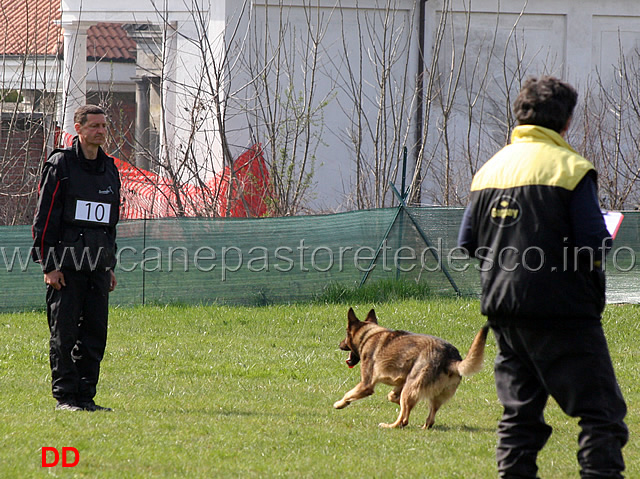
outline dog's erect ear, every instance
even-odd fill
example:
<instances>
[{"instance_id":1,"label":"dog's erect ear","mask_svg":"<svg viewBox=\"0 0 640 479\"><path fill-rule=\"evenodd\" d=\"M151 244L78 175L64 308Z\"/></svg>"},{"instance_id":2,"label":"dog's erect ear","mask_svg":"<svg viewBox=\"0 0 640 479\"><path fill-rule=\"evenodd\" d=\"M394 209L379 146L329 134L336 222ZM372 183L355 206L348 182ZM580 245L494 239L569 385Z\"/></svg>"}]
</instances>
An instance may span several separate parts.
<instances>
[{"instance_id":1,"label":"dog's erect ear","mask_svg":"<svg viewBox=\"0 0 640 479\"><path fill-rule=\"evenodd\" d=\"M356 323L360 322L359 321L355 314L355 313L353 310L353 308L349 308L348 315L348 324L350 325Z\"/></svg>"},{"instance_id":2,"label":"dog's erect ear","mask_svg":"<svg viewBox=\"0 0 640 479\"><path fill-rule=\"evenodd\" d=\"M371 309L368 314L366 319L364 320L373 323L378 324L377 318L375 313L374 309Z\"/></svg>"}]
</instances>

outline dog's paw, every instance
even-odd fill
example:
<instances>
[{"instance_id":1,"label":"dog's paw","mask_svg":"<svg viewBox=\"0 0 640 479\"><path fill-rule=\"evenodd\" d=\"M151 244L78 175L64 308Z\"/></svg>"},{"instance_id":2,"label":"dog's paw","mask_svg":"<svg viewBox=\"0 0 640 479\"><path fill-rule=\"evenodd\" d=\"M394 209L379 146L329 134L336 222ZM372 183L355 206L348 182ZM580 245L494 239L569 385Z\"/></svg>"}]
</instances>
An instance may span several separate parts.
<instances>
[{"instance_id":1,"label":"dog's paw","mask_svg":"<svg viewBox=\"0 0 640 479\"><path fill-rule=\"evenodd\" d=\"M380 422L379 427L384 428L393 428L402 427L402 426L395 423L390 424L386 423L381 423Z\"/></svg>"},{"instance_id":2,"label":"dog's paw","mask_svg":"<svg viewBox=\"0 0 640 479\"><path fill-rule=\"evenodd\" d=\"M389 401L398 404L400 404L400 395L395 392L396 391L391 391L388 395L387 397Z\"/></svg>"},{"instance_id":3,"label":"dog's paw","mask_svg":"<svg viewBox=\"0 0 640 479\"><path fill-rule=\"evenodd\" d=\"M336 409L341 409L347 407L350 403L341 399L333 404L333 407Z\"/></svg>"}]
</instances>

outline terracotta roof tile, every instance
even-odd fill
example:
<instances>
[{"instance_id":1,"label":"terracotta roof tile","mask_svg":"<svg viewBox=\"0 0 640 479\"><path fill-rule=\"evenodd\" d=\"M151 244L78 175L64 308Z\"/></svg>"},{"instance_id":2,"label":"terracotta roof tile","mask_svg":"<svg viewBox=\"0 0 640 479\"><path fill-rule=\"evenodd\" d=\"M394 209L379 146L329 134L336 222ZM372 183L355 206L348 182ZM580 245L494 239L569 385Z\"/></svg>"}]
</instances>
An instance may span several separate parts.
<instances>
[{"instance_id":1,"label":"terracotta roof tile","mask_svg":"<svg viewBox=\"0 0 640 479\"><path fill-rule=\"evenodd\" d=\"M61 27L54 22L61 20L60 0L2 0L0 4L0 54L13 55L55 55L62 52L63 39ZM130 38L120 24L110 23L99 23L90 27L87 33L87 53L88 59L127 62L136 62L136 42Z\"/></svg>"},{"instance_id":2,"label":"terracotta roof tile","mask_svg":"<svg viewBox=\"0 0 640 479\"><path fill-rule=\"evenodd\" d=\"M54 22L61 18L60 7L60 0L1 0L0 5L0 52L9 55L42 54L55 55L58 51L62 41L60 29Z\"/></svg>"},{"instance_id":3,"label":"terracotta roof tile","mask_svg":"<svg viewBox=\"0 0 640 479\"><path fill-rule=\"evenodd\" d=\"M126 32L120 24L112 23L99 23L89 28L87 36L87 52L88 58L96 60L105 59L114 61L131 62L135 62L136 58L136 42L128 36Z\"/></svg>"}]
</instances>

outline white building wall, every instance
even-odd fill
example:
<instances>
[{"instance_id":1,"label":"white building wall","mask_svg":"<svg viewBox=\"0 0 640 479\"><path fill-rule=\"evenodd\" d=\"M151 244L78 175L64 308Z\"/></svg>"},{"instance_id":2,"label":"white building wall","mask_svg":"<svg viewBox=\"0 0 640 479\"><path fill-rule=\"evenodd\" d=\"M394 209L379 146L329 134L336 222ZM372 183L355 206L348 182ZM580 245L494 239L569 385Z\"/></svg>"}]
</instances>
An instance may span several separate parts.
<instances>
[{"instance_id":1,"label":"white building wall","mask_svg":"<svg viewBox=\"0 0 640 479\"><path fill-rule=\"evenodd\" d=\"M585 78L597 71L603 73L610 72L617 62L621 47L624 54L631 54L640 44L640 2L633 0L562 0L538 0L534 1L516 0L476 0L472 2L453 0L451 9L455 18L454 22L458 27L462 24L471 4L470 37L476 47L483 47L497 30L498 36L497 47L503 50L508 37L515 37L521 46L520 53L524 55L530 72L544 70L557 74L579 87L584 84ZM431 31L435 31L443 9L443 1L428 0L427 4L429 11L427 18ZM496 31L496 18L499 22Z\"/></svg>"},{"instance_id":2,"label":"white building wall","mask_svg":"<svg viewBox=\"0 0 640 479\"><path fill-rule=\"evenodd\" d=\"M257 142L262 143L269 160L276 161L279 154L314 157L313 192L310 196L310 208L324 211L353 207L356 183L356 149L353 139L358 136L356 97L361 93L362 124L361 167L370 176L375 173L375 158L385 157L384 147L395 170L402 147L414 140L412 121L415 110L414 100L417 56L417 13L412 0L383 1L371 0L351 1L323 0L312 5L302 0L289 0L280 5L262 0L255 0L241 12L237 2L226 1L225 20L217 19L217 31L226 30L225 42L228 48L229 82L226 86L230 141L233 146L242 148ZM284 120L292 111L291 101L299 108L308 107L313 113L310 131L300 136L303 141L311 141L310 152L294 151L295 145L280 135L282 142L274 146L264 131L266 116L273 115L280 128L290 127ZM256 74L266 77L253 85ZM389 191L386 196L390 205L392 196Z\"/></svg>"},{"instance_id":3,"label":"white building wall","mask_svg":"<svg viewBox=\"0 0 640 479\"><path fill-rule=\"evenodd\" d=\"M432 96L433 103L427 147L432 169L424 184L423 203L444 204L448 195L449 203L464 203L472 172L508 140L509 126L508 111L519 90L521 82L529 76L554 75L567 80L577 88L584 103L588 90L600 81L606 86L612 81L622 55L638 58L640 35L640 2L632 0L584 0L578 1L538 0L534 1L514 0L435 1L428 0L427 28L430 54L437 57L435 73L440 90ZM465 66L462 70L446 128L439 102L450 99L451 79L455 74L464 54ZM447 153L458 160L454 165L446 165L445 128L447 141L453 146ZM443 32L440 49L436 48L439 30ZM474 102L474 119L470 122L470 104ZM439 186L449 184L449 192Z\"/></svg>"}]
</instances>

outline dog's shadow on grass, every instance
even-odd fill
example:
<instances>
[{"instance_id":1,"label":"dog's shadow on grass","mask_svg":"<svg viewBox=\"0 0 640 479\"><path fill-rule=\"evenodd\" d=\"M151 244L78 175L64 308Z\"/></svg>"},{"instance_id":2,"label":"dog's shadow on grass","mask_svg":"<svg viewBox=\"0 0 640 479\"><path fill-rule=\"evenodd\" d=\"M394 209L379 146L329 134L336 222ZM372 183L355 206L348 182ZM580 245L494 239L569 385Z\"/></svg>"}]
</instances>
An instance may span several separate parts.
<instances>
[{"instance_id":1,"label":"dog's shadow on grass","mask_svg":"<svg viewBox=\"0 0 640 479\"><path fill-rule=\"evenodd\" d=\"M226 417L246 417L265 416L274 415L267 411L261 410L254 410L250 411L244 410L220 410L215 412L216 415Z\"/></svg>"},{"instance_id":2,"label":"dog's shadow on grass","mask_svg":"<svg viewBox=\"0 0 640 479\"><path fill-rule=\"evenodd\" d=\"M446 432L473 432L477 433L479 432L488 433L492 433L496 431L496 428L483 427L479 427L466 425L458 425L452 426L435 424L431 429L435 431Z\"/></svg>"},{"instance_id":3,"label":"dog's shadow on grass","mask_svg":"<svg viewBox=\"0 0 640 479\"><path fill-rule=\"evenodd\" d=\"M179 414L186 414L198 416L215 417L215 416L222 417L248 417L269 416L273 416L276 414L263 410L253 410L221 409L210 409L202 407L204 408L180 408L171 410L172 413ZM157 414L165 414L169 411L157 409L153 411Z\"/></svg>"}]
</instances>

